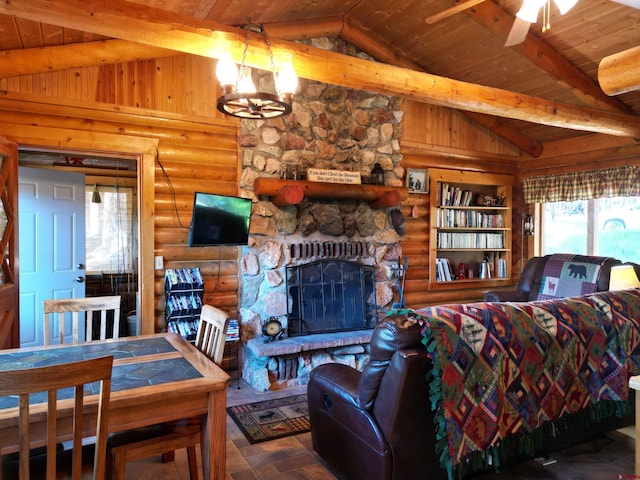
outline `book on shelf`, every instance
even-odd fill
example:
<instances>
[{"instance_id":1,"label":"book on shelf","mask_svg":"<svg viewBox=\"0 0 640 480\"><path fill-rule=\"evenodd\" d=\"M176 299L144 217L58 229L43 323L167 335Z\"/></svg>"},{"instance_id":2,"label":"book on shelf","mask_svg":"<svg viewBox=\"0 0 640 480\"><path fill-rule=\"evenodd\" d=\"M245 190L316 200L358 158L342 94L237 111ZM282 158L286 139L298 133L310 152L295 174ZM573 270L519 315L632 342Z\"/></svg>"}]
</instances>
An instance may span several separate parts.
<instances>
[{"instance_id":1,"label":"book on shelf","mask_svg":"<svg viewBox=\"0 0 640 480\"><path fill-rule=\"evenodd\" d=\"M436 258L436 265L437 269L436 276L436 281L452 281L453 277L451 268L449 260L446 258Z\"/></svg>"},{"instance_id":2,"label":"book on shelf","mask_svg":"<svg viewBox=\"0 0 640 480\"><path fill-rule=\"evenodd\" d=\"M473 233L443 232L439 231L437 234L437 248L444 249L504 249L504 235L501 233L485 233L481 232Z\"/></svg>"},{"instance_id":3,"label":"book on shelf","mask_svg":"<svg viewBox=\"0 0 640 480\"><path fill-rule=\"evenodd\" d=\"M492 214L470 210L457 210L450 208L442 208L438 207L436 211L436 228L504 228L504 220L502 214Z\"/></svg>"},{"instance_id":4,"label":"book on shelf","mask_svg":"<svg viewBox=\"0 0 640 480\"><path fill-rule=\"evenodd\" d=\"M497 274L498 278L506 278L507 276L507 269L506 260L503 258L498 258L497 261L498 268L497 269Z\"/></svg>"}]
</instances>

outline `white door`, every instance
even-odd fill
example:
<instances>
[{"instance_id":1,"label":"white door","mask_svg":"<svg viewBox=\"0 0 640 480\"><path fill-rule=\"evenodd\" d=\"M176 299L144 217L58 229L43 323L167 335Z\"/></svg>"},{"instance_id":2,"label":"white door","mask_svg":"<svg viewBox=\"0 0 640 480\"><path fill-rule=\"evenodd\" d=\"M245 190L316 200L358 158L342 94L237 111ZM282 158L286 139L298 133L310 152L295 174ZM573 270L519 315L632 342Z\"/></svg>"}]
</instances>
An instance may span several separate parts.
<instances>
[{"instance_id":1,"label":"white door","mask_svg":"<svg viewBox=\"0 0 640 480\"><path fill-rule=\"evenodd\" d=\"M20 347L43 345L43 303L44 299L73 298L83 298L85 294L85 206L85 174L25 167L19 167L18 177L19 189L18 207L19 212L20 286ZM57 333L57 323L49 327ZM80 339L84 337L84 326L82 326ZM70 336L64 343L73 341ZM65 331L72 332L68 326ZM52 338L58 338L56 333Z\"/></svg>"}]
</instances>

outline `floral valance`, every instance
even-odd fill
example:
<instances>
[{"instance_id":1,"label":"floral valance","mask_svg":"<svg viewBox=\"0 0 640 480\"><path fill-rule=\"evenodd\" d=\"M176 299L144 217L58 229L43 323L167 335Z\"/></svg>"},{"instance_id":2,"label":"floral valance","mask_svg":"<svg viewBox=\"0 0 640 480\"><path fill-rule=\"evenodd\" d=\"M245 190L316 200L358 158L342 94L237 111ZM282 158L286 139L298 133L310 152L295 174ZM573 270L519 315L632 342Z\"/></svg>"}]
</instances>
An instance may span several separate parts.
<instances>
[{"instance_id":1,"label":"floral valance","mask_svg":"<svg viewBox=\"0 0 640 480\"><path fill-rule=\"evenodd\" d=\"M626 166L599 170L533 177L524 180L523 189L524 199L526 204L565 201L586 200L605 197L628 196L640 196L640 166Z\"/></svg>"}]
</instances>

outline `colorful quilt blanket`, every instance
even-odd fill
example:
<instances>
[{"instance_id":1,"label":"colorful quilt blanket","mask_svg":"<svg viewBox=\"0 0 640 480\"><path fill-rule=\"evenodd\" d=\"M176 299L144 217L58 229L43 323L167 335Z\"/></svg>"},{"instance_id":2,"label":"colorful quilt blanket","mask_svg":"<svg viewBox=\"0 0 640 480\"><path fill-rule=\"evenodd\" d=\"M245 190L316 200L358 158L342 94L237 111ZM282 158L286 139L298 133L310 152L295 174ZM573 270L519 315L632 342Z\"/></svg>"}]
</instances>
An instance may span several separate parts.
<instances>
[{"instance_id":1,"label":"colorful quilt blanket","mask_svg":"<svg viewBox=\"0 0 640 480\"><path fill-rule=\"evenodd\" d=\"M640 291L602 292L580 297L521 303L482 303L436 306L415 310L415 316L424 322L425 343L433 357L435 378L430 388L440 437L439 451L442 467L448 469L463 461L469 461L475 452L495 452L505 439L530 434L546 424L599 405L614 405L619 411L629 406L628 377L640 373ZM553 435L554 428L544 428L549 434Z\"/></svg>"},{"instance_id":2,"label":"colorful quilt blanket","mask_svg":"<svg viewBox=\"0 0 640 480\"><path fill-rule=\"evenodd\" d=\"M537 300L545 300L559 298L579 296L596 292L601 266L608 258L602 257L594 257L570 254L555 254L550 256L545 265Z\"/></svg>"}]
</instances>

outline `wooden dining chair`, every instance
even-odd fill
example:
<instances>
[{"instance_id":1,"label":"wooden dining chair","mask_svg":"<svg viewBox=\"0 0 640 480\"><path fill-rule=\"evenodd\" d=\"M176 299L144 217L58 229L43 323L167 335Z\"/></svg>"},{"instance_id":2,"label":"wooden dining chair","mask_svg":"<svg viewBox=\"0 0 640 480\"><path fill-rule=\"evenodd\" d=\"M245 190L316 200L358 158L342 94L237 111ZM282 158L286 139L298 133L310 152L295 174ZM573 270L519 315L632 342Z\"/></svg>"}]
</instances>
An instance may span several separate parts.
<instances>
[{"instance_id":1,"label":"wooden dining chair","mask_svg":"<svg viewBox=\"0 0 640 480\"><path fill-rule=\"evenodd\" d=\"M73 442L72 459L72 480L80 480L82 475L82 441L84 433L91 430L83 419L83 413L88 407L87 397L98 395L97 417L95 417L95 436L96 440L93 467L93 479L104 479L106 467L105 463L113 356L109 356L51 366L5 371L0 371L0 397L18 396L18 406L19 480L30 480L30 447L35 439L31 437L30 425L33 418L46 416L46 465L46 480L55 480L57 466L56 457L57 445L61 439L72 438ZM61 389L73 388L73 394L67 399L57 400ZM42 402L29 404L29 395L47 392L42 397ZM66 425L72 426L72 432L58 431ZM99 382L97 390L95 382Z\"/></svg>"},{"instance_id":2,"label":"wooden dining chair","mask_svg":"<svg viewBox=\"0 0 640 480\"><path fill-rule=\"evenodd\" d=\"M93 337L93 312L100 312L100 339L103 340L107 338L108 311L113 311L112 330L112 338L119 338L119 331L121 296L107 296L65 299L54 299L44 300L44 346L49 345L52 341L53 332L49 324L55 325L55 318L58 324L57 330L60 344L64 344L65 328L65 313L71 313L72 343L81 343L85 341L91 341ZM84 340L79 338L80 321L84 321L84 318L88 319L86 323L86 332Z\"/></svg>"},{"instance_id":3,"label":"wooden dining chair","mask_svg":"<svg viewBox=\"0 0 640 480\"><path fill-rule=\"evenodd\" d=\"M107 479L124 480L126 463L155 455L163 455L163 462L174 461L176 449L187 448L189 471L191 480L198 480L196 452L195 447L199 442L202 446L202 417L196 417L115 433L109 436L108 445L109 454L107 469ZM229 319L227 314L223 311L210 305L204 305L201 312L200 321L194 345L218 365L222 362Z\"/></svg>"}]
</instances>

